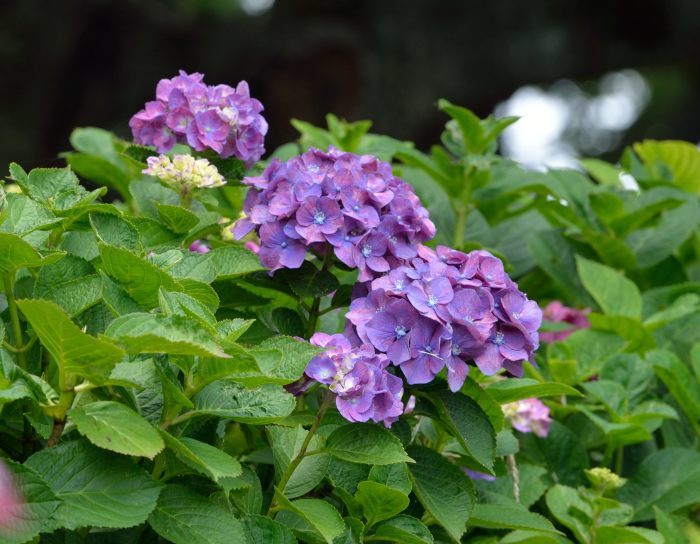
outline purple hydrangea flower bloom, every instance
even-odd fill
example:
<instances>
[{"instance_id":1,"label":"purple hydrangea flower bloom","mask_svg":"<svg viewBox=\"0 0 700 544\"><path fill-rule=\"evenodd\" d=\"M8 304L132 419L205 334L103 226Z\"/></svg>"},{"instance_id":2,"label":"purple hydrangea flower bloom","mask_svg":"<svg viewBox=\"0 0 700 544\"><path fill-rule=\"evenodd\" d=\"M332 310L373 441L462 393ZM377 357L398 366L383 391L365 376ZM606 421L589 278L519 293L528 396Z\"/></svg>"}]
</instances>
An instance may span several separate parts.
<instances>
[{"instance_id":1,"label":"purple hydrangea flower bloom","mask_svg":"<svg viewBox=\"0 0 700 544\"><path fill-rule=\"evenodd\" d=\"M522 331L515 327L506 325L499 325L493 329L492 333L485 343L483 351L475 357L475 362L482 372L487 375L492 375L499 371L506 361L518 362L528 359L529 355L526 349L526 339Z\"/></svg>"},{"instance_id":2,"label":"purple hydrangea flower bloom","mask_svg":"<svg viewBox=\"0 0 700 544\"><path fill-rule=\"evenodd\" d=\"M484 341L489 337L493 324L498 320L492 313L494 300L488 289L477 287L466 287L457 291L452 301L448 304L447 308L451 317L455 322L465 326L474 337Z\"/></svg>"},{"instance_id":3,"label":"purple hydrangea flower bloom","mask_svg":"<svg viewBox=\"0 0 700 544\"><path fill-rule=\"evenodd\" d=\"M528 333L532 333L537 331L541 325L542 319L542 311L539 307L536 302L528 300L524 294L513 288L500 292L496 297L500 300L499 309L511 323Z\"/></svg>"},{"instance_id":4,"label":"purple hydrangea flower bloom","mask_svg":"<svg viewBox=\"0 0 700 544\"><path fill-rule=\"evenodd\" d=\"M396 299L387 305L385 310L375 314L365 327L366 335L373 346L378 350L387 354L389 360L396 364L402 363L410 359L409 344L411 331L418 321L419 314L406 300Z\"/></svg>"},{"instance_id":5,"label":"purple hydrangea flower bloom","mask_svg":"<svg viewBox=\"0 0 700 544\"><path fill-rule=\"evenodd\" d=\"M446 305L452 301L454 297L454 292L448 278L444 277L438 277L428 282L424 281L415 281L407 291L407 296L412 305L421 313L434 320L439 321L444 321L448 319L447 314Z\"/></svg>"},{"instance_id":6,"label":"purple hydrangea flower bloom","mask_svg":"<svg viewBox=\"0 0 700 544\"><path fill-rule=\"evenodd\" d=\"M382 289L388 293L395 295L405 296L408 288L411 282L407 275L408 267L404 266L400 266L400 267L392 269L389 273L374 280L373 280L371 285L373 290Z\"/></svg>"},{"instance_id":7,"label":"purple hydrangea flower bloom","mask_svg":"<svg viewBox=\"0 0 700 544\"><path fill-rule=\"evenodd\" d=\"M311 338L311 343L327 348L326 352L313 358L306 367L306 375L321 383L328 385L330 390L336 394L336 406L343 417L349 421L358 422L374 421L384 423L388 428L405 410L402 402L403 390L403 381L387 371L388 360L385 355L375 353L373 347L365 345L353 348L343 335L328 335L319 332Z\"/></svg>"},{"instance_id":8,"label":"purple hydrangea flower bloom","mask_svg":"<svg viewBox=\"0 0 700 544\"><path fill-rule=\"evenodd\" d=\"M452 341L449 354L445 360L445 364L447 369L447 380L449 388L454 392L459 391L464 383L470 369L465 360L472 359L480 352L482 343L479 339L474 337L469 330L456 324L452 332Z\"/></svg>"},{"instance_id":9,"label":"purple hydrangea flower bloom","mask_svg":"<svg viewBox=\"0 0 700 544\"><path fill-rule=\"evenodd\" d=\"M329 235L334 233L343 227L343 220L341 212L337 202L327 197L317 197L313 196L308 198L298 209L296 215L297 224L296 229L299 234L308 242L322 242L326 239L324 235Z\"/></svg>"},{"instance_id":10,"label":"purple hydrangea flower bloom","mask_svg":"<svg viewBox=\"0 0 700 544\"><path fill-rule=\"evenodd\" d=\"M136 143L143 145L154 145L159 153L167 152L177 143L186 143L197 151L212 149L224 158L234 156L243 161L249 169L264 154L264 138L268 128L267 123L260 113L263 109L261 102L250 97L248 85L244 81L239 83L235 89L226 85L208 86L203 83L203 75L198 73L189 74L181 70L179 75L171 79L162 79L156 87L156 100L146 103L144 109L135 114L129 122Z\"/></svg>"},{"instance_id":11,"label":"purple hydrangea flower bloom","mask_svg":"<svg viewBox=\"0 0 700 544\"><path fill-rule=\"evenodd\" d=\"M387 241L385 236L378 232L372 232L361 238L353 251L353 259L359 271L358 281L367 281L372 280L374 276L373 272L385 272L389 270L390 266L388 262L384 257L387 249Z\"/></svg>"},{"instance_id":12,"label":"purple hydrangea flower bloom","mask_svg":"<svg viewBox=\"0 0 700 544\"><path fill-rule=\"evenodd\" d=\"M501 406L506 417L511 423L516 430L525 433L533 433L542 438L547 437L551 424L550 411L548 407L538 399L534 398L530 398L507 404Z\"/></svg>"},{"instance_id":13,"label":"purple hydrangea flower bloom","mask_svg":"<svg viewBox=\"0 0 700 544\"><path fill-rule=\"evenodd\" d=\"M358 337L365 343L371 343L366 332L366 326L379 312L384 312L392 300L382 289L371 291L367 296L354 299L351 303L349 310L346 314L346 319L355 326Z\"/></svg>"},{"instance_id":14,"label":"purple hydrangea flower bloom","mask_svg":"<svg viewBox=\"0 0 700 544\"><path fill-rule=\"evenodd\" d=\"M449 332L442 325L423 317L411 331L410 346L410 353L411 359L400 364L401 369L409 384L421 384L430 382L442 369L445 365L445 359L449 356L451 349L451 344L449 340Z\"/></svg>"}]
</instances>

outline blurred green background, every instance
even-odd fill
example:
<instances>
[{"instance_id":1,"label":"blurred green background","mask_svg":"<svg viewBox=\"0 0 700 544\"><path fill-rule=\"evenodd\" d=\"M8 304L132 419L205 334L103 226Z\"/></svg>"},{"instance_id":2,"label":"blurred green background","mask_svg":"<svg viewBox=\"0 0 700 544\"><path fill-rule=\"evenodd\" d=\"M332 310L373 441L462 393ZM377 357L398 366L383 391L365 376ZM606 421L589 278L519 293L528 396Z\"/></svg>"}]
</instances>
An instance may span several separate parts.
<instances>
[{"instance_id":1,"label":"blurred green background","mask_svg":"<svg viewBox=\"0 0 700 544\"><path fill-rule=\"evenodd\" d=\"M60 163L57 153L68 148L68 135L74 126L96 125L128 137L128 118L153 96L157 79L174 75L178 68L205 73L207 83L249 81L253 94L264 103L269 124L268 151L297 136L287 120L294 116L320 125L328 111L351 120L366 118L374 120L374 131L413 141L422 149L437 141L445 120L434 104L442 96L483 116L492 111L525 117L504 135L503 151L531 166L574 164L577 155L617 157L623 145L644 138L678 138L697 142L700 123L700 8L696 0L652 0L593 2L582 0L479 1L309 0L1 0L0 5L0 139L0 164L15 160L27 167Z\"/></svg>"}]
</instances>

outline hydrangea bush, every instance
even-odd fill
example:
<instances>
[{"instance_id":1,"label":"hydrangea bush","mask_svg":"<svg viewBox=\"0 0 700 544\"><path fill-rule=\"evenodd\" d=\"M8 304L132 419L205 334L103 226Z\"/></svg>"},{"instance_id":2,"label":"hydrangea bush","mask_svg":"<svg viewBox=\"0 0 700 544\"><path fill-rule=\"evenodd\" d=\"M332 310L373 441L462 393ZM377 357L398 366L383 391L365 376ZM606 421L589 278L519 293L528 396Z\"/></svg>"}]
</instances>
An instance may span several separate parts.
<instances>
[{"instance_id":1,"label":"hydrangea bush","mask_svg":"<svg viewBox=\"0 0 700 544\"><path fill-rule=\"evenodd\" d=\"M210 86L199 73L159 81L154 98L130 120L133 143L96 128L75 129L64 168L26 170L12 163L0 200L0 271L4 293L0 326L0 542L91 543L430 543L688 542L697 537L700 494L700 237L700 152L689 143L645 141L626 150L618 165L583 159L580 170L527 171L497 154L497 137L514 119L478 119L470 111L441 100L440 107L450 117L440 141L426 155L411 144L369 132L369 122L347 123L329 114L327 130L294 120L301 137L262 160L267 124L246 83Z\"/></svg>"}]
</instances>

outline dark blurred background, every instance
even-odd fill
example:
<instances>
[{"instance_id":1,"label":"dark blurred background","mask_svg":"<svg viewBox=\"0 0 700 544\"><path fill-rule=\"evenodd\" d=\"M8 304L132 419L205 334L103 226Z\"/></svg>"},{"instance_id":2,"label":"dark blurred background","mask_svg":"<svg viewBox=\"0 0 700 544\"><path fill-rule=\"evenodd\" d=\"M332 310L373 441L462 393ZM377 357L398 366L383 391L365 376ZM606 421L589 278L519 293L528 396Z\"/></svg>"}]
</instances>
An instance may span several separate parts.
<instances>
[{"instance_id":1,"label":"dark blurred background","mask_svg":"<svg viewBox=\"0 0 700 544\"><path fill-rule=\"evenodd\" d=\"M441 96L483 115L490 113L524 115L524 119L508 131L503 143L505 152L532 165L570 164L577 155L616 157L623 145L640 138L676 138L697 141L700 128L700 5L697 0L646 0L593 2L589 0L544 0L514 1L440 0L0 0L0 164L16 161L27 167L57 164L56 153L69 148L68 137L73 126L101 126L127 138L129 117L153 96L157 79L174 76L178 68L205 73L207 83L249 81L253 95L264 103L269 124L268 151L297 136L287 120L294 116L320 125L328 111L351 120L373 119L374 131L413 141L422 149L437 141L445 119L434 105Z\"/></svg>"}]
</instances>

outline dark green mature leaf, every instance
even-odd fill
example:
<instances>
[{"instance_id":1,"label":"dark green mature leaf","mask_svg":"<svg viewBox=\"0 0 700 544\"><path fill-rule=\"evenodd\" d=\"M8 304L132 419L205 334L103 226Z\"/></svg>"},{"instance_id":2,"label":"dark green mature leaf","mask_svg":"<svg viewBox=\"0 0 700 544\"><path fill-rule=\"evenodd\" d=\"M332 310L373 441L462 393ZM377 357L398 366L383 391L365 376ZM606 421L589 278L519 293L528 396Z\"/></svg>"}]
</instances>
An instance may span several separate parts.
<instances>
[{"instance_id":1,"label":"dark green mature leaf","mask_svg":"<svg viewBox=\"0 0 700 544\"><path fill-rule=\"evenodd\" d=\"M373 536L384 541L395 542L399 544L433 544L434 539L428 528L420 521L408 515L400 515L380 523L375 526Z\"/></svg>"},{"instance_id":2,"label":"dark green mature leaf","mask_svg":"<svg viewBox=\"0 0 700 544\"><path fill-rule=\"evenodd\" d=\"M102 295L102 279L95 272L93 267L85 260L72 255L66 255L65 257L53 264L41 268L34 285L34 297L53 301L60 305L70 316L75 316L100 302Z\"/></svg>"},{"instance_id":3,"label":"dark green mature leaf","mask_svg":"<svg viewBox=\"0 0 700 544\"><path fill-rule=\"evenodd\" d=\"M421 446L411 446L407 451L415 460L415 464L410 465L409 469L413 485L413 492L429 513L448 533L455 542L459 542L466 529L466 525L475 503L474 490L471 480L464 474L460 468L448 461L437 452Z\"/></svg>"},{"instance_id":4,"label":"dark green mature leaf","mask_svg":"<svg viewBox=\"0 0 700 544\"><path fill-rule=\"evenodd\" d=\"M32 170L25 179L16 179L17 184L34 199L40 201L52 210L65 211L78 205L85 205L90 203L106 192L106 188L102 188L89 193L80 185L77 177L70 168L38 168Z\"/></svg>"},{"instance_id":5,"label":"dark green mature leaf","mask_svg":"<svg viewBox=\"0 0 700 544\"><path fill-rule=\"evenodd\" d=\"M368 480L378 482L398 490L407 495L411 492L412 487L409 476L408 467L406 463L397 463L389 465L377 465L373 466L369 473Z\"/></svg>"},{"instance_id":6,"label":"dark green mature leaf","mask_svg":"<svg viewBox=\"0 0 700 544\"><path fill-rule=\"evenodd\" d=\"M294 397L279 386L267 384L255 389L248 389L233 381L227 380L218 380L207 386L193 398L195 409L203 415L209 415L232 419L239 422L259 425L273 423L276 419L285 417L292 413L296 403Z\"/></svg>"},{"instance_id":7,"label":"dark green mature leaf","mask_svg":"<svg viewBox=\"0 0 700 544\"><path fill-rule=\"evenodd\" d=\"M98 213L92 213L90 216L90 223L99 241L109 245L126 249L133 252L140 252L140 242L138 232L135 227L124 218L110 214Z\"/></svg>"},{"instance_id":8,"label":"dark green mature leaf","mask_svg":"<svg viewBox=\"0 0 700 544\"><path fill-rule=\"evenodd\" d=\"M259 515L247 515L242 520L247 544L297 544L297 541L292 532L285 526L269 518Z\"/></svg>"},{"instance_id":9,"label":"dark green mature leaf","mask_svg":"<svg viewBox=\"0 0 700 544\"><path fill-rule=\"evenodd\" d=\"M195 321L179 315L160 315L145 313L135 313L122 316L114 320L105 331L105 335L122 345L131 353L165 353L175 355L184 355L227 358L231 357L223 351L218 341L209 330Z\"/></svg>"},{"instance_id":10,"label":"dark green mature leaf","mask_svg":"<svg viewBox=\"0 0 700 544\"><path fill-rule=\"evenodd\" d=\"M281 269L275 273L275 279L282 281L300 298L325 296L337 290L339 286L339 282L334 275L327 271L318 269L314 264L309 261L305 261L299 269Z\"/></svg>"},{"instance_id":11,"label":"dark green mature leaf","mask_svg":"<svg viewBox=\"0 0 700 544\"><path fill-rule=\"evenodd\" d=\"M162 435L166 444L182 462L208 477L213 481L225 487L227 478L237 478L241 473L241 466L239 462L227 453L209 444L187 437L177 438L162 430Z\"/></svg>"},{"instance_id":12,"label":"dark green mature leaf","mask_svg":"<svg viewBox=\"0 0 700 544\"><path fill-rule=\"evenodd\" d=\"M291 502L278 492L275 496L280 505L284 510L278 513L276 519L293 530L302 534L310 532L318 536L328 544L332 544L334 538L342 534L345 529L345 525L338 511L328 502L318 499L298 499Z\"/></svg>"},{"instance_id":13,"label":"dark green mature leaf","mask_svg":"<svg viewBox=\"0 0 700 544\"><path fill-rule=\"evenodd\" d=\"M405 451L399 439L386 429L372 424L366 424L352 423L338 428L330 434L326 442L326 451L338 459L354 463L378 465L386 465L412 461Z\"/></svg>"},{"instance_id":14,"label":"dark green mature leaf","mask_svg":"<svg viewBox=\"0 0 700 544\"><path fill-rule=\"evenodd\" d=\"M526 378L515 378L492 383L486 388L488 393L496 400L502 404L513 402L527 398L536 397L538 398L550 396L583 396L580 392L572 387L564 384L553 382L538 382L537 380Z\"/></svg>"},{"instance_id":15,"label":"dark green mature leaf","mask_svg":"<svg viewBox=\"0 0 700 544\"><path fill-rule=\"evenodd\" d=\"M524 507L518 505L490 504L476 504L467 525L489 529L518 529L535 530L545 532L558 532L548 519L538 514L530 512Z\"/></svg>"},{"instance_id":16,"label":"dark green mature leaf","mask_svg":"<svg viewBox=\"0 0 700 544\"><path fill-rule=\"evenodd\" d=\"M594 529L593 513L591 504L583 499L576 489L563 485L557 484L548 491L546 497L546 503L548 508L552 515L558 522L572 530L579 542L590 542L592 539L592 532Z\"/></svg>"},{"instance_id":17,"label":"dark green mature leaf","mask_svg":"<svg viewBox=\"0 0 700 544\"><path fill-rule=\"evenodd\" d=\"M148 520L152 528L162 537L175 544L230 544L234 542L245 542L244 530L241 524L234 516L208 499L185 487L178 485L167 485L162 491L156 507L151 514Z\"/></svg>"},{"instance_id":18,"label":"dark green mature leaf","mask_svg":"<svg viewBox=\"0 0 700 544\"><path fill-rule=\"evenodd\" d=\"M632 505L635 509L634 521L643 521L654 519L653 505L669 513L688 505L700 502L700 453L692 450L676 448L666 448L650 455L638 466L633 477L617 492L617 499Z\"/></svg>"},{"instance_id":19,"label":"dark green mature leaf","mask_svg":"<svg viewBox=\"0 0 700 544\"><path fill-rule=\"evenodd\" d=\"M292 428L276 426L270 426L266 428L271 445L277 481L281 478L293 459L300 453L302 444L309 433L300 426ZM330 461L330 456L326 454L318 454L311 456L305 457L294 471L282 492L290 499L302 496L318 485L325 477ZM317 435L312 437L311 441L308 446L308 451L318 450L322 445L322 438Z\"/></svg>"},{"instance_id":20,"label":"dark green mature leaf","mask_svg":"<svg viewBox=\"0 0 700 544\"><path fill-rule=\"evenodd\" d=\"M87 441L81 440L61 444L34 454L27 460L26 465L43 477L58 498L63 501L54 516L61 526L71 529L89 526L115 528L125 528L143 523L155 506L162 486L128 458L108 453L91 445Z\"/></svg>"},{"instance_id":21,"label":"dark green mature leaf","mask_svg":"<svg viewBox=\"0 0 700 544\"><path fill-rule=\"evenodd\" d=\"M553 421L547 439L534 438L550 472L555 476L558 482L570 485L576 485L582 482L584 469L588 468L589 464L588 455L576 433L557 421Z\"/></svg>"},{"instance_id":22,"label":"dark green mature leaf","mask_svg":"<svg viewBox=\"0 0 700 544\"><path fill-rule=\"evenodd\" d=\"M265 377L265 381L284 385L294 382L300 378L309 362L312 358L323 351L317 347L312 345L305 341L287 336L276 336L263 341L249 352L256 360L261 372Z\"/></svg>"},{"instance_id":23,"label":"dark green mature leaf","mask_svg":"<svg viewBox=\"0 0 700 544\"><path fill-rule=\"evenodd\" d=\"M586 289L593 297L605 314L624 316L640 319L642 309L642 300L639 290L635 284L614 269L578 256L577 261L577 269L582 282Z\"/></svg>"},{"instance_id":24,"label":"dark green mature leaf","mask_svg":"<svg viewBox=\"0 0 700 544\"><path fill-rule=\"evenodd\" d=\"M0 530L0 537L5 544L20 544L34 539L40 532L45 531L51 526L50 519L61 503L44 479L29 467L7 459L5 463L22 495L23 503L20 512L5 511L3 515L9 515L11 519L11 530L7 531ZM4 504L2 508L12 508Z\"/></svg>"},{"instance_id":25,"label":"dark green mature leaf","mask_svg":"<svg viewBox=\"0 0 700 544\"><path fill-rule=\"evenodd\" d=\"M8 275L21 268L34 268L48 265L54 263L63 257L66 254L62 252L57 252L49 254L44 257L40 254L27 242L15 234L0 232L0 275Z\"/></svg>"},{"instance_id":26,"label":"dark green mature leaf","mask_svg":"<svg viewBox=\"0 0 700 544\"><path fill-rule=\"evenodd\" d=\"M56 362L64 371L67 377L81 376L97 384L102 383L107 379L115 364L123 358L125 354L121 349L104 339L97 339L81 331L70 319L59 306L52 302L41 300L19 300L18 306L44 346Z\"/></svg>"},{"instance_id":27,"label":"dark green mature leaf","mask_svg":"<svg viewBox=\"0 0 700 544\"><path fill-rule=\"evenodd\" d=\"M367 520L367 527L370 527L377 522L389 519L400 513L408 507L409 503L408 496L400 491L380 483L372 481L360 482L355 494L355 498L362 508L364 516Z\"/></svg>"},{"instance_id":28,"label":"dark green mature leaf","mask_svg":"<svg viewBox=\"0 0 700 544\"><path fill-rule=\"evenodd\" d=\"M488 472L492 472L495 455L495 431L487 415L474 400L460 393L453 393L443 390L432 393L429 398L435 405L440 415L441 420L455 437L466 453L472 457Z\"/></svg>"},{"instance_id":29,"label":"dark green mature leaf","mask_svg":"<svg viewBox=\"0 0 700 544\"><path fill-rule=\"evenodd\" d=\"M69 415L81 434L85 435L91 442L99 447L127 455L145 456L151 459L164 448L163 441L154 427L139 415L124 405L111 401L99 401L83 405L70 411Z\"/></svg>"},{"instance_id":30,"label":"dark green mature leaf","mask_svg":"<svg viewBox=\"0 0 700 544\"><path fill-rule=\"evenodd\" d=\"M654 372L669 390L688 417L695 421L700 420L700 383L690 370L676 355L669 351L658 350L648 354L647 360L653 367Z\"/></svg>"}]
</instances>

